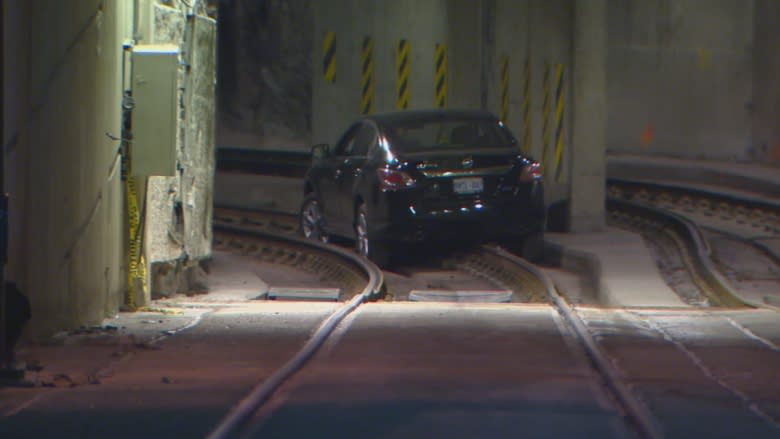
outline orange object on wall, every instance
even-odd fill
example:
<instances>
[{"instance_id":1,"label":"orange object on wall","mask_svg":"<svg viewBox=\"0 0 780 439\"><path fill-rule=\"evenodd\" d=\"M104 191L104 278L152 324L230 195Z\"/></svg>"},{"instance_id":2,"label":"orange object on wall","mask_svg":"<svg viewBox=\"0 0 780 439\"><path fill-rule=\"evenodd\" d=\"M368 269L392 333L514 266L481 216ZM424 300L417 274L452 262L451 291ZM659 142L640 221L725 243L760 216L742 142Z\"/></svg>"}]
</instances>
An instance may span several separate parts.
<instances>
[{"instance_id":1,"label":"orange object on wall","mask_svg":"<svg viewBox=\"0 0 780 439\"><path fill-rule=\"evenodd\" d=\"M768 161L771 163L780 162L780 142L776 142L772 147L769 152L768 157Z\"/></svg>"},{"instance_id":2,"label":"orange object on wall","mask_svg":"<svg viewBox=\"0 0 780 439\"><path fill-rule=\"evenodd\" d=\"M640 139L641 147L646 148L654 141L654 129L652 124L648 124L643 131Z\"/></svg>"}]
</instances>

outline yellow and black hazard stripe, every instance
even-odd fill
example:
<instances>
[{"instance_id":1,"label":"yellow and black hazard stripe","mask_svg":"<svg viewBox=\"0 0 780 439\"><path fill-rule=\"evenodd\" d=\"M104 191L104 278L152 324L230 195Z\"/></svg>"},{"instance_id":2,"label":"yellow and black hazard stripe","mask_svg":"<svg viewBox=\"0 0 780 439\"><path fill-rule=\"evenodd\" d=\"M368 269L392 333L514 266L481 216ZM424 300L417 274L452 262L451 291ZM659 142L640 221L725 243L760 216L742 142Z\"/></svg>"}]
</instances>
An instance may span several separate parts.
<instances>
[{"instance_id":1,"label":"yellow and black hazard stripe","mask_svg":"<svg viewBox=\"0 0 780 439\"><path fill-rule=\"evenodd\" d=\"M556 182L562 182L563 172L564 140L564 124L565 106L564 83L564 64L557 64L555 74L555 125L556 129L555 134L555 162L554 160Z\"/></svg>"},{"instance_id":2,"label":"yellow and black hazard stripe","mask_svg":"<svg viewBox=\"0 0 780 439\"><path fill-rule=\"evenodd\" d=\"M410 92L410 69L411 65L410 52L410 44L405 38L398 41L396 53L396 66L397 80L396 87L397 93L396 108L400 110L409 108Z\"/></svg>"},{"instance_id":3,"label":"yellow and black hazard stripe","mask_svg":"<svg viewBox=\"0 0 780 439\"><path fill-rule=\"evenodd\" d=\"M500 63L500 117L502 121L507 122L509 115L509 56L503 56Z\"/></svg>"},{"instance_id":4,"label":"yellow and black hazard stripe","mask_svg":"<svg viewBox=\"0 0 780 439\"><path fill-rule=\"evenodd\" d=\"M523 114L523 128L524 132L523 151L529 154L533 146L531 145L532 139L531 112L531 66L530 57L526 57L524 64L524 79Z\"/></svg>"},{"instance_id":5,"label":"yellow and black hazard stripe","mask_svg":"<svg viewBox=\"0 0 780 439\"><path fill-rule=\"evenodd\" d=\"M543 73L543 97L542 120L542 153L541 158L543 163L546 164L548 156L550 143L550 125L549 121L551 108L550 99L550 65L545 62Z\"/></svg>"},{"instance_id":6,"label":"yellow and black hazard stripe","mask_svg":"<svg viewBox=\"0 0 780 439\"><path fill-rule=\"evenodd\" d=\"M141 212L139 206L138 196L135 185L135 178L130 171L130 161L128 158L127 163L127 177L125 180L126 185L127 207L129 237L128 248L128 281L126 299L126 305L132 310L137 309L137 298L139 293L145 297L145 293L147 288L146 275L146 266L142 251L142 232L143 228L142 223Z\"/></svg>"},{"instance_id":7,"label":"yellow and black hazard stripe","mask_svg":"<svg viewBox=\"0 0 780 439\"><path fill-rule=\"evenodd\" d=\"M434 106L437 108L446 108L448 101L447 83L448 55L447 45L437 43L435 47L434 62L435 67L434 74Z\"/></svg>"},{"instance_id":8,"label":"yellow and black hazard stripe","mask_svg":"<svg viewBox=\"0 0 780 439\"><path fill-rule=\"evenodd\" d=\"M336 32L328 31L324 33L323 44L323 73L325 81L333 83L336 77Z\"/></svg>"},{"instance_id":9,"label":"yellow and black hazard stripe","mask_svg":"<svg viewBox=\"0 0 780 439\"><path fill-rule=\"evenodd\" d=\"M361 57L361 103L360 108L361 114L372 114L374 110L374 44L373 40L369 35L363 38Z\"/></svg>"}]
</instances>

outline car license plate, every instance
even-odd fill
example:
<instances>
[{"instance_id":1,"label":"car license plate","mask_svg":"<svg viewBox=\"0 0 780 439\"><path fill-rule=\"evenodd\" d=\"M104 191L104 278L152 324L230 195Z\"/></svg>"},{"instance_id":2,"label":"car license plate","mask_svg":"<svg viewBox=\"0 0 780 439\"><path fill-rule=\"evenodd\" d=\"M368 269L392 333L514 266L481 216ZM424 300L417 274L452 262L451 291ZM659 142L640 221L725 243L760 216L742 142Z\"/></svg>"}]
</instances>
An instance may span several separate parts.
<instances>
[{"instance_id":1,"label":"car license plate","mask_svg":"<svg viewBox=\"0 0 780 439\"><path fill-rule=\"evenodd\" d=\"M459 178L453 180L453 189L455 193L460 194L470 194L482 192L484 187L483 180L481 177L471 177L469 178Z\"/></svg>"}]
</instances>

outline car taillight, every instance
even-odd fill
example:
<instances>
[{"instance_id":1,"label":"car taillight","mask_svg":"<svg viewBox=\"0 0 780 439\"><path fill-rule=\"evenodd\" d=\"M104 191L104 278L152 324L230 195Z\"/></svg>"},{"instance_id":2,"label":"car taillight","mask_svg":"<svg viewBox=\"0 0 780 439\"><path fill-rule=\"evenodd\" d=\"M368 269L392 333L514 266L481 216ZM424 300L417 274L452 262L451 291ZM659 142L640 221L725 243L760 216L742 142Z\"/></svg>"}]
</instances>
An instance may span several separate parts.
<instances>
[{"instance_id":1,"label":"car taillight","mask_svg":"<svg viewBox=\"0 0 780 439\"><path fill-rule=\"evenodd\" d=\"M377 170L377 174L379 181L381 190L394 190L411 187L415 185L415 180L405 172L383 168Z\"/></svg>"},{"instance_id":2,"label":"car taillight","mask_svg":"<svg viewBox=\"0 0 780 439\"><path fill-rule=\"evenodd\" d=\"M531 182L542 178L542 167L540 163L536 162L531 162L523 168L520 173L518 177L518 182Z\"/></svg>"}]
</instances>

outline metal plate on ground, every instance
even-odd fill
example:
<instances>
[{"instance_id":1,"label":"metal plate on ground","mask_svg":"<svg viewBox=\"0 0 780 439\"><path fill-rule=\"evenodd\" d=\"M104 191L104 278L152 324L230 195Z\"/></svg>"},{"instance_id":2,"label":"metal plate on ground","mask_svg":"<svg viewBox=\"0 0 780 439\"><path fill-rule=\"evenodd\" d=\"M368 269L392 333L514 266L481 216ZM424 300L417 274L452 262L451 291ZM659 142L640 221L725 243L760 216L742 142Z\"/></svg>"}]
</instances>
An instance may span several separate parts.
<instances>
[{"instance_id":1,"label":"metal plate on ground","mask_svg":"<svg viewBox=\"0 0 780 439\"><path fill-rule=\"evenodd\" d=\"M510 302L513 294L511 290L459 290L455 291L447 290L412 290L409 295L409 301L432 302L454 302L477 303L503 303Z\"/></svg>"},{"instance_id":2,"label":"metal plate on ground","mask_svg":"<svg viewBox=\"0 0 780 439\"><path fill-rule=\"evenodd\" d=\"M339 301L340 288L321 288L299 287L273 287L268 290L267 297L270 300L301 300L324 301Z\"/></svg>"}]
</instances>

